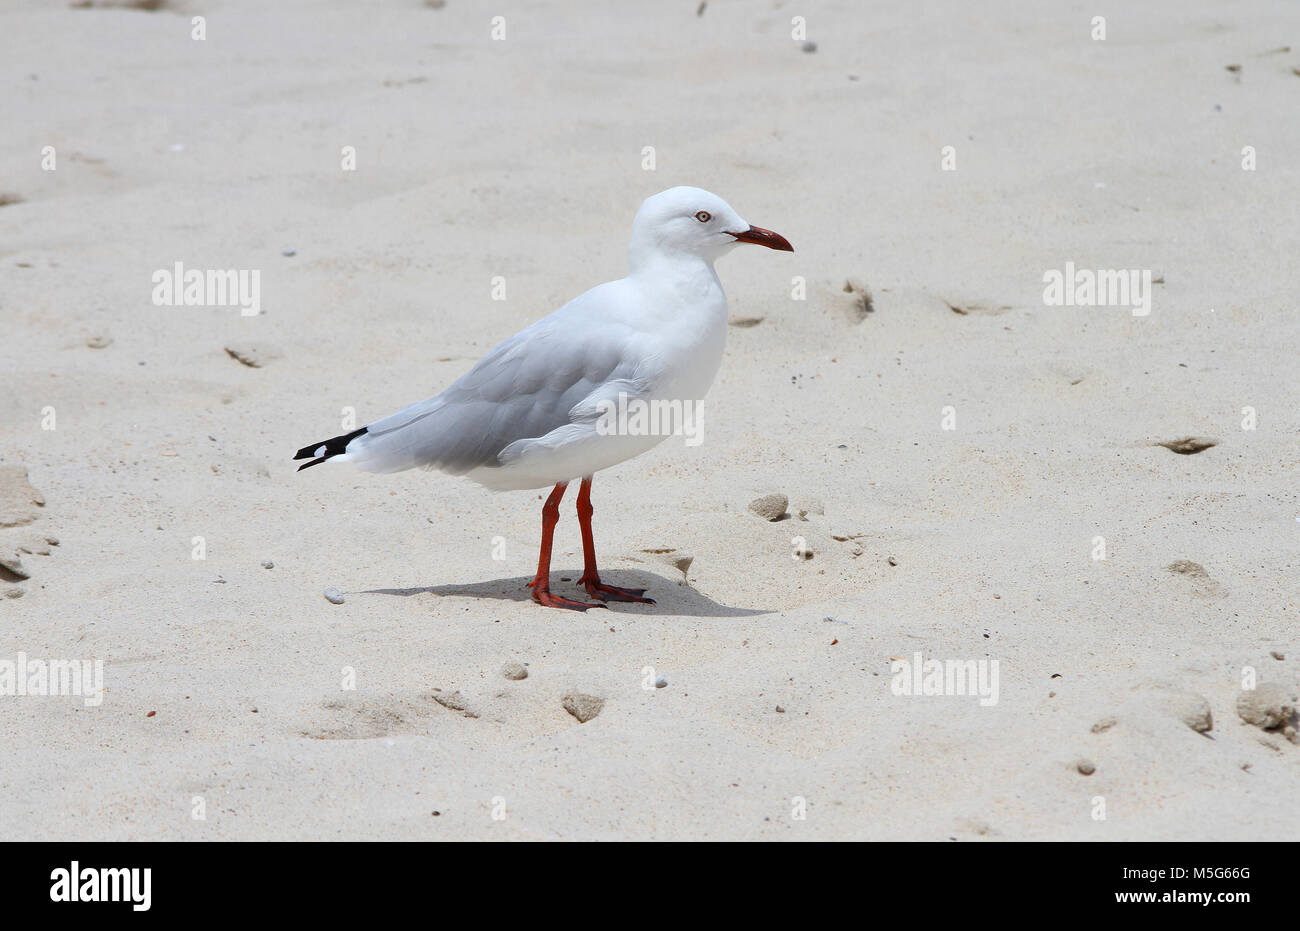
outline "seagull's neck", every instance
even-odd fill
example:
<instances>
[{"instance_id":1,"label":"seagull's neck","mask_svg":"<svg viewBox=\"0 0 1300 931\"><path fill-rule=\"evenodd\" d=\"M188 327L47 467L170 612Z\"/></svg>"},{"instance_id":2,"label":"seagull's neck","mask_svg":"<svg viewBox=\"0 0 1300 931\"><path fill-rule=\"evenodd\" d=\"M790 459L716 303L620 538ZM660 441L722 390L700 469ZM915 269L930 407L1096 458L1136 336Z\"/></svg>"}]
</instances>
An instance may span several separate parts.
<instances>
[{"instance_id":1,"label":"seagull's neck","mask_svg":"<svg viewBox=\"0 0 1300 931\"><path fill-rule=\"evenodd\" d=\"M660 290L667 289L685 302L695 302L720 298L725 303L722 287L711 260L693 253L653 250L632 255L629 279L641 286Z\"/></svg>"}]
</instances>

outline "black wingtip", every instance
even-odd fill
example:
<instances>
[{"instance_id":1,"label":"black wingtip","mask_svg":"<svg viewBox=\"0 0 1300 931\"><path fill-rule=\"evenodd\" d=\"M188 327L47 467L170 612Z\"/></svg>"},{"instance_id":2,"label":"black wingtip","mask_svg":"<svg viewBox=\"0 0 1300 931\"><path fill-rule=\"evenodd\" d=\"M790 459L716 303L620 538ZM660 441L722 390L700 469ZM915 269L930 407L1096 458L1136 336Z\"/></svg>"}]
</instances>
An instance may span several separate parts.
<instances>
[{"instance_id":1,"label":"black wingtip","mask_svg":"<svg viewBox=\"0 0 1300 931\"><path fill-rule=\"evenodd\" d=\"M308 459L314 460L299 467L298 471L321 463L332 457L344 454L348 445L351 441L367 432L367 428L363 427L355 431L311 444L300 449L294 456L293 460Z\"/></svg>"}]
</instances>

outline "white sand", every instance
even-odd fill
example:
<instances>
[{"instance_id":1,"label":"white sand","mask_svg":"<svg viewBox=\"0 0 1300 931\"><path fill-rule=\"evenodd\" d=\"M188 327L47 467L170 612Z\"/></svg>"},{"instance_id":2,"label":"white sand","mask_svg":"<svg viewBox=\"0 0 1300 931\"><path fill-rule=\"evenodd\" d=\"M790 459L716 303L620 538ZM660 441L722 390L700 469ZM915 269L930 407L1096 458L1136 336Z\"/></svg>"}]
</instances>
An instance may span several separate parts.
<instances>
[{"instance_id":1,"label":"white sand","mask_svg":"<svg viewBox=\"0 0 1300 931\"><path fill-rule=\"evenodd\" d=\"M35 521L0 532L32 578L0 585L0 656L104 660L106 695L97 708L72 697L0 697L0 837L37 839L466 838L1280 839L1300 836L1300 746L1241 722L1234 710L1245 666L1263 681L1298 682L1298 298L1300 26L1292 0L1236 5L1170 0L1112 12L1105 42L1089 38L1092 7L1075 3L810 4L721 2L608 4L447 2L188 2L161 12L71 9L31 0L0 11L6 96L0 190L24 199L0 209L0 466L23 466L46 502ZM358 425L440 390L494 343L591 285L623 274L630 218L643 196L683 182L709 188L795 244L794 256L741 248L718 265L735 315L764 320L732 331L699 448L673 441L596 479L594 523L608 582L650 586L660 603L575 614L533 606L523 585L535 566L540 501L531 491L500 495L423 471L378 477L332 466L295 474L292 451L341 430L340 409L355 407ZM263 311L152 305L150 275L179 261L188 267L260 269ZM1152 270L1153 312L1043 305L1044 271L1078 267ZM890 656L999 661L1000 701L891 694ZM746 505L768 491L824 502L825 515L765 524ZM1183 724L1149 683L1205 697L1214 717L1207 736ZM582 560L570 492L556 541L555 574L576 578ZM581 725L560 706L571 690L605 698L602 714ZM842 284L852 276L872 289L875 310L859 322ZM1151 443L1207 435L1219 445L1184 457ZM254 370L223 351L236 343L280 355ZM693 554L688 585L653 549ZM790 17L803 14L815 54L790 37ZM432 700L455 690L477 718ZM1178 559L1200 563L1209 578L1166 570ZM207 41L189 39L192 13L207 16ZM340 171L340 148L356 146L358 171ZM524 681L501 677L507 661L529 663ZM506 41L491 41L490 15L506 16ZM814 558L792 559L792 537L805 536ZM945 145L956 147L957 171L939 170ZM794 275L807 278L807 300L790 300ZM57 171L39 169L45 145L57 149ZM508 300L491 300L492 277L505 276ZM642 147L655 146L658 170L642 171ZM646 666L670 684L643 689Z\"/></svg>"}]
</instances>

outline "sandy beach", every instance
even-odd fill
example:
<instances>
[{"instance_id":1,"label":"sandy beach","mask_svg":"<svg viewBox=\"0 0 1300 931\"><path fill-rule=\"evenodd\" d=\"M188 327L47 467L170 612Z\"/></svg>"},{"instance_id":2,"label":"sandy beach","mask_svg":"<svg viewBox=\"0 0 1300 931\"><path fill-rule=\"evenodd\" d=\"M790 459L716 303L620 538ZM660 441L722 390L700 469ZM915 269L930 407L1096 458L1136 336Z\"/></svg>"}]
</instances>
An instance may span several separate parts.
<instances>
[{"instance_id":1,"label":"sandy beach","mask_svg":"<svg viewBox=\"0 0 1300 931\"><path fill-rule=\"evenodd\" d=\"M1294 730L1300 675L1300 316L1300 11L1292 0L1151 2L1109 12L1101 39L1087 3L634 3L178 0L152 10L20 0L0 10L5 93L0 184L0 661L83 662L103 672L91 695L23 694L0 662L0 838L32 840L1276 840L1300 838L1300 746ZM704 187L794 244L794 254L739 249L718 263L732 322L697 446L675 438L595 478L595 530L607 581L648 589L658 602L577 613L531 602L543 491L496 492L422 469L380 476L330 464L298 474L293 451L441 391L494 345L591 286L625 275L631 218L644 198L677 184ZM181 269L243 271L257 302L155 302L157 275ZM572 596L583 558L570 496L555 536L554 586ZM931 661L979 671L985 686L914 695ZM774 521L749 508L773 493L789 500ZM572 696L596 698L600 713L580 722Z\"/></svg>"}]
</instances>

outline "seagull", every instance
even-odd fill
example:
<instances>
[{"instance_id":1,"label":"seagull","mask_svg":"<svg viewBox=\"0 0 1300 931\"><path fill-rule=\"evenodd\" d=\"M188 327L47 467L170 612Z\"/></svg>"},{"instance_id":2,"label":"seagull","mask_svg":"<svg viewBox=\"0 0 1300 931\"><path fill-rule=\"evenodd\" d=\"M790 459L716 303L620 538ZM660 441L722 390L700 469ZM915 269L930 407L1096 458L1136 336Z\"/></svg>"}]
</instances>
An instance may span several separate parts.
<instances>
[{"instance_id":1,"label":"seagull","mask_svg":"<svg viewBox=\"0 0 1300 931\"><path fill-rule=\"evenodd\" d=\"M646 198L635 215L629 247L630 271L626 277L596 286L496 346L443 392L351 432L302 447L293 459L309 459L298 471L329 461L351 463L366 471L386 473L421 467L468 478L494 490L553 488L542 509L542 532L537 572L529 587L539 605L582 611L611 601L653 603L644 590L603 584L597 568L591 522L593 474L650 450L674 431L633 429L647 418L623 417L615 423L611 413L656 405L699 405L720 367L727 330L727 301L713 263L742 242L793 253L792 245L778 233L751 225L720 197L697 187L678 186ZM549 579L553 534L568 483L581 477L576 506L584 550L584 571L579 581L595 603L571 600L550 592Z\"/></svg>"}]
</instances>

